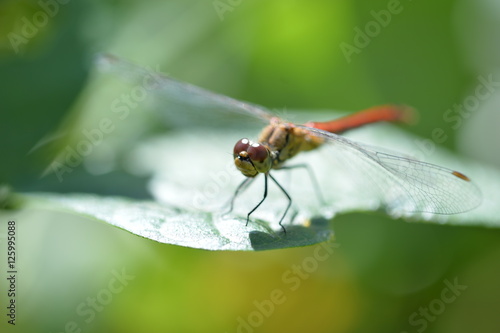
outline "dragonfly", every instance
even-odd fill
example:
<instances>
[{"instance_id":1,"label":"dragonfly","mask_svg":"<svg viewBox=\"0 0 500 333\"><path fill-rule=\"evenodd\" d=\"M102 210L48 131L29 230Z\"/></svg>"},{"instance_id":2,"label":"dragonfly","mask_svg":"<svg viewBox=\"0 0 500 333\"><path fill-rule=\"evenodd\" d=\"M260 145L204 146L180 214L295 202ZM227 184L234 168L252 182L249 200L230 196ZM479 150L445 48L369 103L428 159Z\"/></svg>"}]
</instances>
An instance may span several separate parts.
<instances>
[{"instance_id":1,"label":"dragonfly","mask_svg":"<svg viewBox=\"0 0 500 333\"><path fill-rule=\"evenodd\" d=\"M178 80L167 75L144 68L112 55L98 55L97 64L102 71L111 72L138 82L148 82L147 89L168 99L197 107L200 116L206 116L207 107L226 113L242 115L266 124L256 141L245 138L238 140L234 146L232 156L236 167L245 178L236 189L230 203L230 212L233 207L235 198L240 194L262 173L264 180L264 194L258 204L246 216L246 226L251 216L267 198L268 190L268 178L277 185L287 199L288 203L278 223L286 235L283 222L292 203L292 198L273 176L272 171L307 166L301 165L294 166L287 163L299 153L316 150L323 146L333 146L333 153L338 149L348 150L356 157L355 164L359 162L369 166L362 172L375 180L376 184L384 194L387 207L394 211L448 215L466 212L477 207L482 201L480 190L469 177L460 172L379 148L353 141L341 134L353 129L370 124L381 122L391 122L408 123L413 113L410 107L390 104L373 107L336 119L324 122L309 122L298 124L281 119L278 115L262 106L242 101ZM311 174L313 182L317 182Z\"/></svg>"}]
</instances>

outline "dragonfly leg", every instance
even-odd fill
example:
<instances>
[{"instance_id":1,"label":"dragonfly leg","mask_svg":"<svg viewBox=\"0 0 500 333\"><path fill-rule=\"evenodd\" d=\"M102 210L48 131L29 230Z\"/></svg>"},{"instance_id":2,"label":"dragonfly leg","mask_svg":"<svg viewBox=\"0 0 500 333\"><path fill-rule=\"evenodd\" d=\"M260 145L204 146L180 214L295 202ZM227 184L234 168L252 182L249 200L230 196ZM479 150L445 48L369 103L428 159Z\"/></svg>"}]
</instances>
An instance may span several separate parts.
<instances>
[{"instance_id":1,"label":"dragonfly leg","mask_svg":"<svg viewBox=\"0 0 500 333\"><path fill-rule=\"evenodd\" d=\"M252 183L255 178L250 178L248 177L240 183L236 189L231 199L229 206L229 210L222 214L225 215L231 213L234 207L234 202L237 196L248 188L248 186Z\"/></svg>"},{"instance_id":2,"label":"dragonfly leg","mask_svg":"<svg viewBox=\"0 0 500 333\"><path fill-rule=\"evenodd\" d=\"M312 183L317 197L320 203L324 206L326 206L326 202L322 194L322 192L316 177L313 171L308 164L296 164L298 165L284 166L277 170L288 169L293 169L302 168L306 170Z\"/></svg>"},{"instance_id":3,"label":"dragonfly leg","mask_svg":"<svg viewBox=\"0 0 500 333\"><path fill-rule=\"evenodd\" d=\"M269 176L274 183L278 186L288 199L288 204L284 213L281 218L279 222L279 224L282 228L285 234L286 234L286 230L284 226L283 227L282 222L288 211L292 203L292 199L282 186L276 181L274 177L272 177L269 173Z\"/></svg>"},{"instance_id":4,"label":"dragonfly leg","mask_svg":"<svg viewBox=\"0 0 500 333\"><path fill-rule=\"evenodd\" d=\"M265 200L267 196L268 184L268 175L270 176L268 173L264 174L264 194L262 200L247 214L247 218L246 225L247 227L249 220L250 216ZM274 180L275 182L274 178L270 177Z\"/></svg>"}]
</instances>

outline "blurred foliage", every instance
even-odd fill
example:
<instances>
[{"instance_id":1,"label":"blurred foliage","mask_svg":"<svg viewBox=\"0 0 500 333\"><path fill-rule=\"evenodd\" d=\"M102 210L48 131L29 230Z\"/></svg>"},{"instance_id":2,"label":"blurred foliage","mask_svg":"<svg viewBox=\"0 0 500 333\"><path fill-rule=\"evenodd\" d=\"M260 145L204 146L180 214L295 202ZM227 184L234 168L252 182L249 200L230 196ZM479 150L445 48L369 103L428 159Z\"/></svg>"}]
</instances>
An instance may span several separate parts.
<instances>
[{"instance_id":1,"label":"blurred foliage","mask_svg":"<svg viewBox=\"0 0 500 333\"><path fill-rule=\"evenodd\" d=\"M497 73L499 5L491 0L401 1L402 9L348 64L339 45L343 42L353 44L356 26L362 29L374 19L371 11L385 10L392 1L314 1L280 0L238 1L220 0L232 8L219 17L212 0L70 1L65 5L46 0L58 10L14 51L11 32L19 35L41 10L39 1L2 1L0 5L0 125L1 145L0 182L9 184L17 191L87 192L148 198L144 179L115 168L95 173L84 162L61 183L52 175L41 176L59 150L67 145L69 138L93 122L87 111L107 113L107 109L92 108L92 95L102 87L91 86L91 61L97 52L110 52L144 65L156 66L176 77L240 99L278 109L332 109L352 111L387 102L411 104L420 111L420 122L407 130L429 139L434 128L442 128L449 137L440 145L459 150L480 160L498 163L498 99L488 100L456 130L442 117L445 111L463 100L477 85L477 76ZM499 308L500 292L498 288L499 231L486 229L403 223L379 216L352 214L337 217L333 223L339 247L292 291L282 276L314 254L315 247L257 253L214 253L154 243L81 217L39 210L0 213L1 228L9 218L19 221L22 257L19 332L63 331L68 322L76 321L83 332L175 331L179 332L236 331L240 321L256 311L256 304L270 298L272 290L282 289L286 298L254 331L379 332L414 332L424 326L412 324L409 317L423 307L436 306L447 281L456 279L468 288L433 319L426 321L425 332L471 332L480 322L482 331L498 331L500 324L495 310ZM106 289L114 271L124 268L136 277L87 323L75 312L80 303ZM130 141L154 131L167 130L145 113L137 113L131 118Z\"/></svg>"}]
</instances>

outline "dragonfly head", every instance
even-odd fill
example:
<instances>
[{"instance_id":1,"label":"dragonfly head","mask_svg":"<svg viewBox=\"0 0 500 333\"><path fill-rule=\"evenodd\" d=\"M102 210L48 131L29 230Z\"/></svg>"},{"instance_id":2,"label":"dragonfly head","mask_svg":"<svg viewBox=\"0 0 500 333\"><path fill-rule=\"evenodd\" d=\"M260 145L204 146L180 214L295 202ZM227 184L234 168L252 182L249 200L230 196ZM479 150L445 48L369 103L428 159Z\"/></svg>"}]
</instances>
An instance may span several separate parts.
<instances>
[{"instance_id":1,"label":"dragonfly head","mask_svg":"<svg viewBox=\"0 0 500 333\"><path fill-rule=\"evenodd\" d=\"M238 170L239 170L247 177L255 177L259 173L266 173L272 168L272 162L271 153L267 147L261 144L252 142L245 138L240 140L235 144L233 152L234 162Z\"/></svg>"}]
</instances>

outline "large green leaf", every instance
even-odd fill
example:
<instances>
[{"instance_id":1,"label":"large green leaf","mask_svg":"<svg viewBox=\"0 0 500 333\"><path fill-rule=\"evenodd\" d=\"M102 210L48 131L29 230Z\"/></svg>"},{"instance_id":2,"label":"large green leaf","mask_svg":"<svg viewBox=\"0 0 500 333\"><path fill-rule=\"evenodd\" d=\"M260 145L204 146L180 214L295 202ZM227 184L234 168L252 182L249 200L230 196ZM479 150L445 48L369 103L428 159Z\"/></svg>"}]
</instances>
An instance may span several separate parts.
<instances>
[{"instance_id":1,"label":"large green leaf","mask_svg":"<svg viewBox=\"0 0 500 333\"><path fill-rule=\"evenodd\" d=\"M318 218L307 222L307 225L299 225L287 226L286 236L280 229L276 232L271 229L268 223L258 220L250 220L249 224L245 227L245 217L227 217L216 213L190 210L150 201L138 201L117 197L101 197L96 195L82 194L74 194L68 195L45 193L23 195L19 197L24 208L35 208L52 209L68 211L97 219L123 229L140 236L164 243L209 250L264 250L311 245L331 239L333 234L327 220Z\"/></svg>"},{"instance_id":2,"label":"large green leaf","mask_svg":"<svg viewBox=\"0 0 500 333\"><path fill-rule=\"evenodd\" d=\"M309 162L318 178L328 209L319 204L309 179L299 171L273 172L288 190L294 201L291 211L285 220L286 235L277 223L286 205L286 200L278 189L270 187L268 199L253 215L246 227L246 213L261 199L262 189L258 183L252 186L236 200L234 212L226 216L220 213L227 209L227 203L242 176L237 174L231 164L231 156L226 153L228 142L242 134L228 132L207 134L199 130L196 137L184 132L174 132L140 142L130 150L127 165L131 172L150 176L149 187L155 200L140 201L119 197L105 197L87 194L64 194L36 193L15 195L20 199L16 207L23 209L37 208L63 210L88 216L158 242L210 250L265 250L309 245L332 239L333 233L328 218L332 213L339 214L355 211L371 211L385 208L381 198L371 196L372 192L367 184L360 183L356 173L351 177L340 170L343 163L334 164L328 157L337 152L334 148L307 153L297 157L297 162ZM443 224L500 227L500 171L456 156L436 147L428 159L438 164L453 167L467 174L482 192L482 201L479 207L465 213L452 215L407 214L406 220ZM350 135L355 139L416 153L415 143L422 139L410 135L392 126L382 125L361 130ZM199 137L205 137L210 144L200 144ZM333 180L334 187L329 185L328 180ZM356 168L348 170L360 171Z\"/></svg>"}]
</instances>

